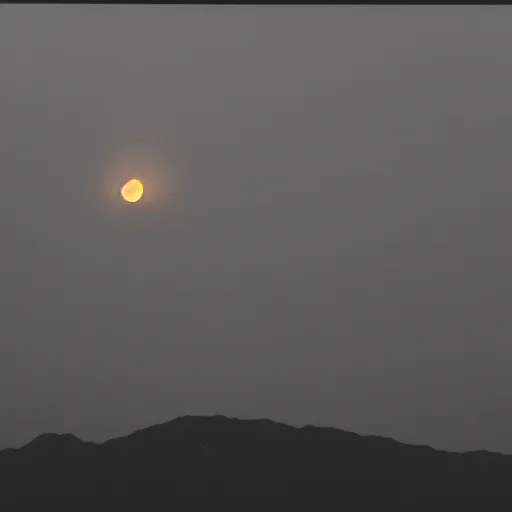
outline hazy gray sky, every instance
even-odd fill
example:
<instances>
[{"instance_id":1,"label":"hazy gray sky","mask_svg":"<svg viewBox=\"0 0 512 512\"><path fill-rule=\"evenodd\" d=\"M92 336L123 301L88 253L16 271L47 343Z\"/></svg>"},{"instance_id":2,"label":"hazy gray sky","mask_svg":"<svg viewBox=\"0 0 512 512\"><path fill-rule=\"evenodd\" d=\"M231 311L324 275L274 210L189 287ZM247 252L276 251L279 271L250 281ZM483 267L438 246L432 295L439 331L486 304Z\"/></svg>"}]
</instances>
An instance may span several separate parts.
<instances>
[{"instance_id":1,"label":"hazy gray sky","mask_svg":"<svg viewBox=\"0 0 512 512\"><path fill-rule=\"evenodd\" d=\"M488 449L512 453L512 232L511 228L512 148L512 7L302 6L182 6L6 5L0 12L0 168L1 186L0 349L0 447L19 446L42 432L72 432L85 439L100 441L185 414L266 417L296 425L325 425L453 450ZM147 192L144 202L130 207L115 196L124 173L111 162L128 151L153 157L143 176Z\"/></svg>"}]
</instances>

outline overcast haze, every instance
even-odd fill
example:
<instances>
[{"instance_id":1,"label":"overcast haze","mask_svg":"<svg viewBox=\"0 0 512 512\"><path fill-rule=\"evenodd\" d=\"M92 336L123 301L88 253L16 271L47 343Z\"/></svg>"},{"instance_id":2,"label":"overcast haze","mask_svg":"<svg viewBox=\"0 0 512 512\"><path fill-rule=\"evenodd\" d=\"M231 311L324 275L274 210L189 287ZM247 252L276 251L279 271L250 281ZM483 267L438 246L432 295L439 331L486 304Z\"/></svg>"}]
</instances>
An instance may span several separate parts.
<instances>
[{"instance_id":1,"label":"overcast haze","mask_svg":"<svg viewBox=\"0 0 512 512\"><path fill-rule=\"evenodd\" d=\"M324 425L452 450L487 449L512 453L511 174L512 92L512 7L316 6L182 6L6 5L0 11L0 168L1 184L0 349L0 448L21 445L43 432L72 432L84 439L100 441L185 414L263 417L296 425ZM139 147L160 162L144 177L148 199L137 205L124 205L114 193L121 179L106 156Z\"/></svg>"}]
</instances>

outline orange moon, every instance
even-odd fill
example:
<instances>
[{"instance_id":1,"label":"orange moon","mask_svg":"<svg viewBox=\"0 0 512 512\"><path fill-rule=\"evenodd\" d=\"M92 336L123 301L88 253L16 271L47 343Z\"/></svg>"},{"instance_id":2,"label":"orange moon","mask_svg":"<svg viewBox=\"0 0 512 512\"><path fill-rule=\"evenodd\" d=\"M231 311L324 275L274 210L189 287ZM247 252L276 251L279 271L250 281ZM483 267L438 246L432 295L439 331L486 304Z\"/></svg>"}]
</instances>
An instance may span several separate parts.
<instances>
[{"instance_id":1,"label":"orange moon","mask_svg":"<svg viewBox=\"0 0 512 512\"><path fill-rule=\"evenodd\" d=\"M124 200L131 203L134 203L138 201L142 198L144 191L143 184L139 180L135 179L131 179L125 183L121 189L121 194Z\"/></svg>"}]
</instances>

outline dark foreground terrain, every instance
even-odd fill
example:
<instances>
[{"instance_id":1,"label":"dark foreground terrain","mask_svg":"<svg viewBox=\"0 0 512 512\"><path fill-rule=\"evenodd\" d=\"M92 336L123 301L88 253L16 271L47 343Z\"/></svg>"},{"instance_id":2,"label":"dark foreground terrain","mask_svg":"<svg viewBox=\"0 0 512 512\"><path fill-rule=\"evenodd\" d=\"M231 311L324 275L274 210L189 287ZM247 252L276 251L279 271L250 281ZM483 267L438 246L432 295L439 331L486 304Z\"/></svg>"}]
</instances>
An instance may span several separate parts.
<instances>
[{"instance_id":1,"label":"dark foreground terrain","mask_svg":"<svg viewBox=\"0 0 512 512\"><path fill-rule=\"evenodd\" d=\"M72 435L43 434L21 448L0 451L1 500L8 497L38 497L38 510L45 510L48 496L101 497L114 496L149 497L180 496L286 496L326 498L357 502L358 506L349 510L389 510L383 507L404 505L409 510L440 510L459 510L459 506L479 503L488 511L512 496L512 457L488 452L452 453L435 450L429 447L406 445L387 438L359 435L331 428L306 427L297 428L264 420L238 420L221 416L205 417L186 416L99 444L84 442ZM107 506L106 500L98 500L97 510Z\"/></svg>"}]
</instances>

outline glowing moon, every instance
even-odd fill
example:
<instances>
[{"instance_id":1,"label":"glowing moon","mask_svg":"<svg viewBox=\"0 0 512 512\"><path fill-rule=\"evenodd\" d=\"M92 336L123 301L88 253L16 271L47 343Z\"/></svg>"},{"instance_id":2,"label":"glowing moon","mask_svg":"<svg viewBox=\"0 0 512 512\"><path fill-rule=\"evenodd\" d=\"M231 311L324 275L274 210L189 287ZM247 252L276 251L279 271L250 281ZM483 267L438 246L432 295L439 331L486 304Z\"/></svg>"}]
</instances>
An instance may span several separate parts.
<instances>
[{"instance_id":1,"label":"glowing moon","mask_svg":"<svg viewBox=\"0 0 512 512\"><path fill-rule=\"evenodd\" d=\"M135 179L131 179L125 183L121 189L121 194L124 200L128 202L133 203L139 201L144 193L144 189L142 184L139 180Z\"/></svg>"}]
</instances>

